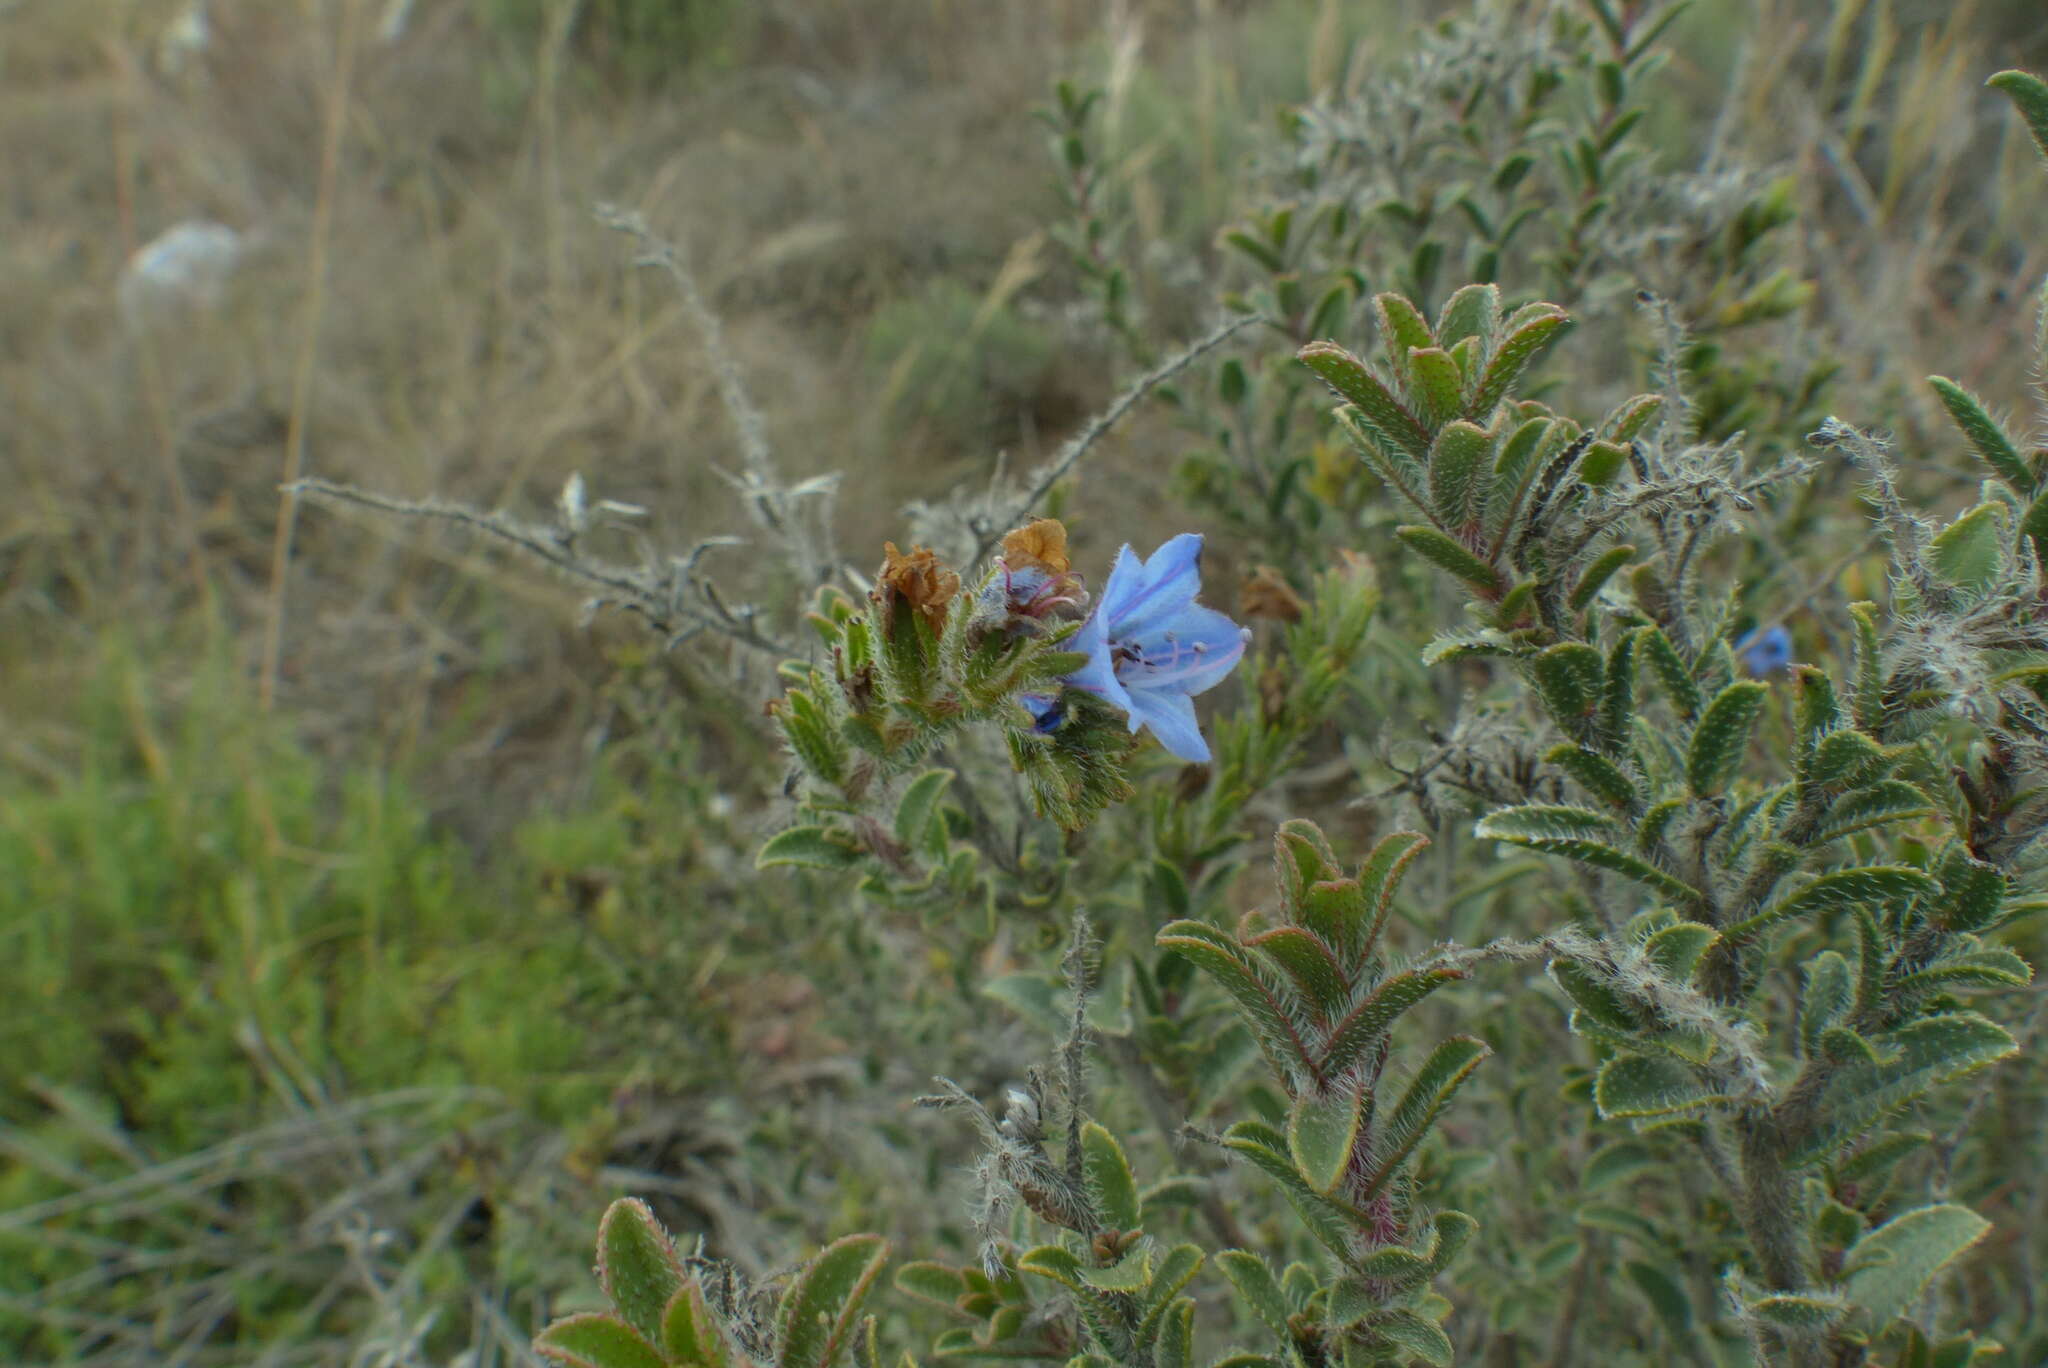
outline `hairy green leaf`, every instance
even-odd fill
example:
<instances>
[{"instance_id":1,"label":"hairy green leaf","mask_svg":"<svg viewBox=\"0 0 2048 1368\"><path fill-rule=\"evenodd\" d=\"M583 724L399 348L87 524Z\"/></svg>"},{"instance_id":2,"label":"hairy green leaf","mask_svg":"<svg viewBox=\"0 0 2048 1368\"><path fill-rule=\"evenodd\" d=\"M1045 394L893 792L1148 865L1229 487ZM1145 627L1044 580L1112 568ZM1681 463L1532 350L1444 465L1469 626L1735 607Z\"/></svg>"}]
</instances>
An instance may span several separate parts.
<instances>
[{"instance_id":1,"label":"hairy green leaf","mask_svg":"<svg viewBox=\"0 0 2048 1368\"><path fill-rule=\"evenodd\" d=\"M886 1244L875 1235L848 1235L830 1244L801 1270L782 1297L777 1310L778 1368L828 1368L849 1339L861 1306L886 1260Z\"/></svg>"},{"instance_id":2,"label":"hairy green leaf","mask_svg":"<svg viewBox=\"0 0 2048 1368\"><path fill-rule=\"evenodd\" d=\"M1768 687L1759 681L1745 680L1729 684L1717 694L1696 723L1688 749L1686 763L1688 783L1695 797L1709 797L1717 795L1740 763L1748 747L1750 736L1768 693Z\"/></svg>"},{"instance_id":3,"label":"hairy green leaf","mask_svg":"<svg viewBox=\"0 0 2048 1368\"><path fill-rule=\"evenodd\" d=\"M2048 84L2028 73L2014 69L2000 72L1988 79L1987 84L2001 91L2012 101L2044 156L2048 156Z\"/></svg>"},{"instance_id":4,"label":"hairy green leaf","mask_svg":"<svg viewBox=\"0 0 2048 1368\"><path fill-rule=\"evenodd\" d=\"M1479 839L1503 841L1567 858L1625 876L1681 904L1694 905L1701 899L1696 889L1645 860L1626 852L1611 843L1621 835L1605 817L1587 809L1555 805L1530 805L1496 811L1476 825L1475 834Z\"/></svg>"},{"instance_id":5,"label":"hairy green leaf","mask_svg":"<svg viewBox=\"0 0 2048 1368\"><path fill-rule=\"evenodd\" d=\"M619 1318L599 1313L578 1313L556 1321L535 1337L534 1348L541 1356L569 1368L665 1368L661 1355L639 1333Z\"/></svg>"},{"instance_id":6,"label":"hairy green leaf","mask_svg":"<svg viewBox=\"0 0 2048 1368\"><path fill-rule=\"evenodd\" d=\"M1531 305L1517 312L1505 325L1505 334L1498 343L1466 410L1483 421L1508 395L1530 365L1551 345L1562 336L1570 321L1565 313L1554 305Z\"/></svg>"},{"instance_id":7,"label":"hairy green leaf","mask_svg":"<svg viewBox=\"0 0 2048 1368\"><path fill-rule=\"evenodd\" d=\"M1696 1071L1665 1055L1618 1055L1600 1067L1595 1086L1594 1101L1603 1117L1612 1118L1665 1116L1709 1106L1724 1099L1705 1085Z\"/></svg>"},{"instance_id":8,"label":"hairy green leaf","mask_svg":"<svg viewBox=\"0 0 2048 1368\"><path fill-rule=\"evenodd\" d=\"M1108 1226L1120 1231L1138 1230L1144 1225L1142 1208L1132 1170L1116 1137L1105 1128L1092 1121L1084 1124L1081 1130L1083 1168L1098 1216Z\"/></svg>"},{"instance_id":9,"label":"hairy green leaf","mask_svg":"<svg viewBox=\"0 0 2048 1368\"><path fill-rule=\"evenodd\" d=\"M1396 1175L1466 1079L1491 1052L1490 1047L1474 1037L1458 1035L1440 1042L1416 1071L1391 1113L1381 1124L1373 1148L1374 1168L1364 1187L1363 1197L1369 1199L1382 1190Z\"/></svg>"},{"instance_id":10,"label":"hairy green leaf","mask_svg":"<svg viewBox=\"0 0 2048 1368\"><path fill-rule=\"evenodd\" d=\"M661 1343L664 1311L686 1278L674 1246L645 1202L631 1198L614 1201L607 1209L599 1226L597 1268L600 1284L620 1317L650 1343Z\"/></svg>"},{"instance_id":11,"label":"hairy green leaf","mask_svg":"<svg viewBox=\"0 0 2048 1368\"><path fill-rule=\"evenodd\" d=\"M1989 1232L1991 1224L1969 1208L1954 1204L1937 1204L1917 1208L1896 1217L1868 1233L1845 1254L1843 1289L1848 1300L1871 1313L1874 1328L1881 1329L1908 1308L1938 1273Z\"/></svg>"},{"instance_id":12,"label":"hairy green leaf","mask_svg":"<svg viewBox=\"0 0 2048 1368\"><path fill-rule=\"evenodd\" d=\"M2006 1030L1976 1013L1961 1012L1917 1019L1882 1038L1883 1057L1845 1068L1832 1076L1817 1113L1790 1157L1799 1164L1821 1161L1873 1125L1938 1084L1966 1075L2014 1054L2018 1046Z\"/></svg>"},{"instance_id":13,"label":"hairy green leaf","mask_svg":"<svg viewBox=\"0 0 2048 1368\"><path fill-rule=\"evenodd\" d=\"M2036 480L2033 472L2003 428L1991 417L1980 399L1952 381L1940 376L1930 376L1929 381L1954 421L1979 456L1997 477L2022 497L2031 497L2036 491Z\"/></svg>"},{"instance_id":14,"label":"hairy green leaf","mask_svg":"<svg viewBox=\"0 0 2048 1368\"><path fill-rule=\"evenodd\" d=\"M1433 527L1424 525L1403 525L1395 529L1395 537L1412 550L1484 594L1491 596L1498 595L1505 587L1498 571L1485 560L1456 540Z\"/></svg>"},{"instance_id":15,"label":"hairy green leaf","mask_svg":"<svg viewBox=\"0 0 2048 1368\"><path fill-rule=\"evenodd\" d=\"M851 868L862 860L864 853L842 834L817 825L805 825L787 828L764 843L755 860L756 867L763 869L781 865L833 870Z\"/></svg>"},{"instance_id":16,"label":"hairy green leaf","mask_svg":"<svg viewBox=\"0 0 2048 1368\"><path fill-rule=\"evenodd\" d=\"M1435 438L1429 460L1429 484L1435 516L1441 524L1455 531L1476 531L1489 489L1492 461L1492 436L1484 429L1468 421L1460 420L1445 424Z\"/></svg>"},{"instance_id":17,"label":"hairy green leaf","mask_svg":"<svg viewBox=\"0 0 2048 1368\"><path fill-rule=\"evenodd\" d=\"M1361 1123L1360 1098L1355 1082L1337 1081L1327 1094L1308 1089L1295 1098L1289 1117L1288 1138L1290 1154L1305 1183L1312 1189L1327 1196L1335 1190L1349 1166Z\"/></svg>"}]
</instances>

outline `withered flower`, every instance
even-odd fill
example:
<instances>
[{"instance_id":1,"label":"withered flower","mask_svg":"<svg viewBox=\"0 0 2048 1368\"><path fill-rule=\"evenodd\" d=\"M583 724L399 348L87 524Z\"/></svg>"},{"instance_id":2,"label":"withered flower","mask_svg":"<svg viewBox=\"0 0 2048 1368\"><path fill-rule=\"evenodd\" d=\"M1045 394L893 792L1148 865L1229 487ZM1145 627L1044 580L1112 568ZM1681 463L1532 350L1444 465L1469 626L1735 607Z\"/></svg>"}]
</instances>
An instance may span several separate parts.
<instances>
[{"instance_id":1,"label":"withered flower","mask_svg":"<svg viewBox=\"0 0 2048 1368\"><path fill-rule=\"evenodd\" d=\"M885 561L878 574L878 588L885 596L893 595L912 606L936 633L943 628L951 602L961 587L960 576L928 548L916 546L906 555L891 541L885 545Z\"/></svg>"},{"instance_id":2,"label":"withered flower","mask_svg":"<svg viewBox=\"0 0 2048 1368\"><path fill-rule=\"evenodd\" d=\"M1067 549L1067 531L1057 519L1041 518L1004 536L998 563L1001 573L999 582L991 590L991 602L999 592L1001 605L1014 627L1026 620L1081 616L1088 597L1080 576L1072 572Z\"/></svg>"},{"instance_id":3,"label":"withered flower","mask_svg":"<svg viewBox=\"0 0 2048 1368\"><path fill-rule=\"evenodd\" d=\"M1265 617L1288 623L1299 622L1304 612L1303 601L1278 570L1271 566L1262 565L1256 568L1241 585L1238 605L1241 616L1249 618Z\"/></svg>"},{"instance_id":4,"label":"withered flower","mask_svg":"<svg viewBox=\"0 0 2048 1368\"><path fill-rule=\"evenodd\" d=\"M1040 518L1005 535L1002 541L1002 560L1012 571L1035 569L1052 576L1065 575L1070 568L1067 546L1067 530L1058 519Z\"/></svg>"}]
</instances>

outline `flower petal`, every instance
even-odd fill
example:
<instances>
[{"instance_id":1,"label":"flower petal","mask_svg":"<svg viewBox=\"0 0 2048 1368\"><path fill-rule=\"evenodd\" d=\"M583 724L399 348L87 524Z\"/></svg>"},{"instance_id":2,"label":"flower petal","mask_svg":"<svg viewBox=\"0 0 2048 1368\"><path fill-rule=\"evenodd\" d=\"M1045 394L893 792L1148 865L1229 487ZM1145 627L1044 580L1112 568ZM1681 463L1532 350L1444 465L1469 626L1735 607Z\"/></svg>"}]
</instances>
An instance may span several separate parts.
<instances>
[{"instance_id":1,"label":"flower petal","mask_svg":"<svg viewBox=\"0 0 2048 1368\"><path fill-rule=\"evenodd\" d=\"M1149 728L1168 751L1180 759L1193 763L1207 763L1211 757L1210 749L1198 726L1192 699L1184 693L1176 691L1152 691L1140 688L1131 691L1130 728L1135 733L1141 723Z\"/></svg>"},{"instance_id":2,"label":"flower petal","mask_svg":"<svg viewBox=\"0 0 2048 1368\"><path fill-rule=\"evenodd\" d=\"M1075 634L1062 644L1066 650L1087 655L1089 662L1064 678L1069 686L1089 691L1128 711L1130 706L1130 697L1124 685L1117 677L1108 641L1104 609L1098 605L1098 610L1086 620Z\"/></svg>"},{"instance_id":3,"label":"flower petal","mask_svg":"<svg viewBox=\"0 0 2048 1368\"><path fill-rule=\"evenodd\" d=\"M1183 533L1167 540L1141 566L1128 546L1123 548L1104 592L1103 605L1108 614L1111 638L1119 640L1142 635L1193 601L1200 588L1199 563L1203 545L1201 534Z\"/></svg>"},{"instance_id":4,"label":"flower petal","mask_svg":"<svg viewBox=\"0 0 2048 1368\"><path fill-rule=\"evenodd\" d=\"M1223 613L1198 604L1189 604L1134 644L1137 658L1124 664L1121 675L1128 688L1171 688L1190 694L1202 693L1224 679L1234 669L1246 650L1246 632Z\"/></svg>"}]
</instances>

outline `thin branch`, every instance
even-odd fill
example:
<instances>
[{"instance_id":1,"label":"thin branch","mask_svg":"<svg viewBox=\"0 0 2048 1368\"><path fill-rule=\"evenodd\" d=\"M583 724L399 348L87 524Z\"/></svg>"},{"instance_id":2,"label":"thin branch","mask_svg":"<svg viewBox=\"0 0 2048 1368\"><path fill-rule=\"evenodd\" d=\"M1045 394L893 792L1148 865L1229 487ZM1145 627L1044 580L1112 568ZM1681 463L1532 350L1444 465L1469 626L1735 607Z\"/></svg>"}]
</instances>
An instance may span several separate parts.
<instances>
[{"instance_id":1,"label":"thin branch","mask_svg":"<svg viewBox=\"0 0 2048 1368\"><path fill-rule=\"evenodd\" d=\"M1246 315L1219 325L1187 348L1138 378L1073 438L1068 441L1011 506L980 530L980 539L972 559L977 564L991 553L1005 531L1021 523L1059 481L1067 476L1087 452L1149 392L1246 327L1265 320L1260 315Z\"/></svg>"},{"instance_id":2,"label":"thin branch","mask_svg":"<svg viewBox=\"0 0 2048 1368\"><path fill-rule=\"evenodd\" d=\"M407 500L311 477L288 486L286 491L399 516L451 522L492 537L596 593L586 611L618 605L638 614L671 645L707 629L780 660L800 654L792 646L761 631L752 605L731 605L695 570L705 551L730 541L718 538L696 544L686 555L670 557L668 566L635 569L590 559L578 553L576 532L566 527L549 527L439 499Z\"/></svg>"}]
</instances>

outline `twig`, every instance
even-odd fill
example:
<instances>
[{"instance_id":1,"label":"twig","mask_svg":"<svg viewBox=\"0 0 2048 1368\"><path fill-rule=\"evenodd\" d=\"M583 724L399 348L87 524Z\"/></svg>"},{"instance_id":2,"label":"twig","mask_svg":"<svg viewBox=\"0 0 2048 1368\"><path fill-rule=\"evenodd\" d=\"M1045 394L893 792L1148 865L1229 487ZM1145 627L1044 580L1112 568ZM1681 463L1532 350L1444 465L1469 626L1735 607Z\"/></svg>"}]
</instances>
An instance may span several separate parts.
<instances>
[{"instance_id":1,"label":"twig","mask_svg":"<svg viewBox=\"0 0 2048 1368\"><path fill-rule=\"evenodd\" d=\"M273 707L280 663L287 582L297 514L297 496L293 489L301 477L313 379L317 363L319 330L324 311L326 266L343 135L345 131L361 0L348 0L343 7L336 66L328 94L317 192L307 263L307 291L289 415L283 489L273 542L267 607L259 673L259 705L266 713Z\"/></svg>"},{"instance_id":2,"label":"twig","mask_svg":"<svg viewBox=\"0 0 2048 1368\"><path fill-rule=\"evenodd\" d=\"M636 264L659 268L671 278L700 337L724 406L736 429L745 474L728 478L746 498L753 514L797 559L806 589L825 582L837 564L828 518L821 512L806 518L797 501L806 495L821 496L829 493L837 477L787 485L777 470L763 415L751 397L724 335L722 324L684 260L678 244L655 233L638 213L601 203L594 210L601 224L632 237L641 250Z\"/></svg>"},{"instance_id":3,"label":"twig","mask_svg":"<svg viewBox=\"0 0 2048 1368\"><path fill-rule=\"evenodd\" d=\"M722 538L696 543L686 555L671 557L665 573L653 567L633 569L590 559L578 554L573 531L525 523L503 514L436 499L413 502L313 477L295 482L287 491L401 516L451 522L492 536L568 578L596 591L586 611L614 605L636 612L664 637L669 648L705 629L716 632L735 642L783 660L799 654L795 648L761 631L751 605L729 605L695 570L704 552L728 542ZM702 606L689 602L692 592Z\"/></svg>"},{"instance_id":4,"label":"twig","mask_svg":"<svg viewBox=\"0 0 2048 1368\"><path fill-rule=\"evenodd\" d=\"M1246 315L1217 326L1186 349L1138 378L1074 437L1068 441L1011 506L983 527L972 560L978 563L987 557L1006 531L1020 523L1059 481L1067 476L1086 453L1149 392L1246 327L1265 320L1260 315Z\"/></svg>"}]
</instances>

